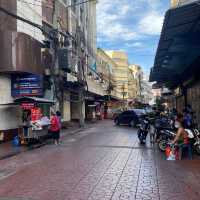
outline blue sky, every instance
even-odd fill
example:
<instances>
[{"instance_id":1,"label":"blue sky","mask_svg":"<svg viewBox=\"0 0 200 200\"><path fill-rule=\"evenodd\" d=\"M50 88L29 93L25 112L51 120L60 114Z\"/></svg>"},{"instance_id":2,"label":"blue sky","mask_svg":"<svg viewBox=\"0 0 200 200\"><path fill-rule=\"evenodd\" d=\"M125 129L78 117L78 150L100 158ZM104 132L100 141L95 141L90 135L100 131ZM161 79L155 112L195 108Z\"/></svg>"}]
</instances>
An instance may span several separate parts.
<instances>
[{"instance_id":1,"label":"blue sky","mask_svg":"<svg viewBox=\"0 0 200 200\"><path fill-rule=\"evenodd\" d=\"M149 69L153 66L153 63L159 39L163 21L165 12L169 8L169 4L170 0L99 0L97 6L97 37L98 47L105 49L119 50L123 50L127 52L129 57L129 64L138 64L142 66L145 73L148 73Z\"/></svg>"}]
</instances>

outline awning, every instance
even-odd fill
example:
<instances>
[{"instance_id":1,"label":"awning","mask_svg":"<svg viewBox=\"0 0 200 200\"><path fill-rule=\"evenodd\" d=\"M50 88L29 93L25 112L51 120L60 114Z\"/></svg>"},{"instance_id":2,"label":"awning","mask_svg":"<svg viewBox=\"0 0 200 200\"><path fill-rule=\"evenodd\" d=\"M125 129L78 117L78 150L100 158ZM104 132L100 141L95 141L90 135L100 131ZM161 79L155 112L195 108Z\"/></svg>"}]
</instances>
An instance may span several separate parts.
<instances>
[{"instance_id":1,"label":"awning","mask_svg":"<svg viewBox=\"0 0 200 200\"><path fill-rule=\"evenodd\" d=\"M196 3L193 3L173 9L168 10L166 14L158 47L154 63L154 67L152 69L150 77L150 81L156 81L162 83L170 82L174 84L181 79L185 78L183 76L184 72L188 70L191 65L200 57L200 42L199 38L200 30L200 6Z\"/></svg>"},{"instance_id":2,"label":"awning","mask_svg":"<svg viewBox=\"0 0 200 200\"><path fill-rule=\"evenodd\" d=\"M21 98L17 98L13 101L18 104L26 102L36 103L45 104L53 104L56 102L48 99L35 97L19 97Z\"/></svg>"}]
</instances>

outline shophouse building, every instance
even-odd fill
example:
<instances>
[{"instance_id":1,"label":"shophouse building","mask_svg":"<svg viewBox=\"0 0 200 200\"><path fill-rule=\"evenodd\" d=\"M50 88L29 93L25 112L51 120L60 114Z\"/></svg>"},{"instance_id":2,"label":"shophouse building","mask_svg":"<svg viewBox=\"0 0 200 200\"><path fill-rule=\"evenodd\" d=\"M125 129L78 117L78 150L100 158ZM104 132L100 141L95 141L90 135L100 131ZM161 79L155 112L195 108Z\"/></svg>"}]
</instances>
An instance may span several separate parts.
<instances>
[{"instance_id":1,"label":"shophouse building","mask_svg":"<svg viewBox=\"0 0 200 200\"><path fill-rule=\"evenodd\" d=\"M18 128L21 123L21 115L19 106L13 105L13 99L22 95L27 95L31 96L36 95L40 96L43 95L42 90L42 79L43 69L41 57L41 42L43 38L41 31L18 20L14 17L9 15L1 10L0 15L1 22L0 27L0 45L1 49L0 60L0 74L0 92L1 96L0 101L0 113L1 117L0 124L0 129L4 134L4 138L6 139L16 133ZM0 7L6 11L15 15L21 16L37 24L42 25L42 9L41 5L36 7L37 6L30 4L33 3L34 5L34 1L30 1L26 3L22 3L21 1L13 0L2 0L0 3ZM35 81L34 86L30 83L30 79Z\"/></svg>"},{"instance_id":2,"label":"shophouse building","mask_svg":"<svg viewBox=\"0 0 200 200\"><path fill-rule=\"evenodd\" d=\"M172 101L171 105L175 106L180 113L183 110L187 104L191 105L197 120L198 124L200 124L200 114L199 98L200 94L199 65L199 52L200 47L199 38L200 29L199 22L199 16L200 10L199 1L183 1L187 4L182 4L182 5L168 10L166 13L161 35L155 59L154 66L151 70L150 79L152 81L156 81L159 85L162 84L172 90L173 94L171 100Z\"/></svg>"}]
</instances>

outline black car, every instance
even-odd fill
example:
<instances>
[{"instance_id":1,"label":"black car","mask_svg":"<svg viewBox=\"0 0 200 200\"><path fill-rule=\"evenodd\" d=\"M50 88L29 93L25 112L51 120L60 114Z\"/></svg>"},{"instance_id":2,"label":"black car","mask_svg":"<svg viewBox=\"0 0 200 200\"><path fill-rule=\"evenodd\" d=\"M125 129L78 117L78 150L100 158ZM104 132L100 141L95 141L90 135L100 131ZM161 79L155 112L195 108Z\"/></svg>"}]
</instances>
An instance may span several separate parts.
<instances>
[{"instance_id":1,"label":"black car","mask_svg":"<svg viewBox=\"0 0 200 200\"><path fill-rule=\"evenodd\" d=\"M132 127L136 127L136 126L139 122L139 117L134 110L128 110L130 111L125 111L120 114L119 115L115 117L114 121L116 125L128 125Z\"/></svg>"}]
</instances>

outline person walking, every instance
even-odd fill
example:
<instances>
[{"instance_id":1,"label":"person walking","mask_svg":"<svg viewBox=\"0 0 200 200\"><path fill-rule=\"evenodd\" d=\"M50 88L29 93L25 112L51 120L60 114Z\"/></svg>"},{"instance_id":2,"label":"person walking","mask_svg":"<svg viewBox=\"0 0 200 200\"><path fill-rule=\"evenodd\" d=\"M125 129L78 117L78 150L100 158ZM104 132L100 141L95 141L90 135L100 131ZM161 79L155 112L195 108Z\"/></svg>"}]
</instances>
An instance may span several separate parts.
<instances>
[{"instance_id":1,"label":"person walking","mask_svg":"<svg viewBox=\"0 0 200 200\"><path fill-rule=\"evenodd\" d=\"M59 144L60 134L60 126L58 118L54 112L52 110L51 115L50 123L51 123L50 127L50 131L52 135L52 137L54 140L55 145L58 145Z\"/></svg>"},{"instance_id":2,"label":"person walking","mask_svg":"<svg viewBox=\"0 0 200 200\"><path fill-rule=\"evenodd\" d=\"M24 110L22 118L23 124L23 133L24 137L27 137L29 133L29 129L31 126L31 110Z\"/></svg>"},{"instance_id":3,"label":"person walking","mask_svg":"<svg viewBox=\"0 0 200 200\"><path fill-rule=\"evenodd\" d=\"M60 132L62 128L61 115L60 111L56 111L56 116L58 120L59 124L59 141L60 139ZM60 144L60 141L59 142Z\"/></svg>"}]
</instances>

